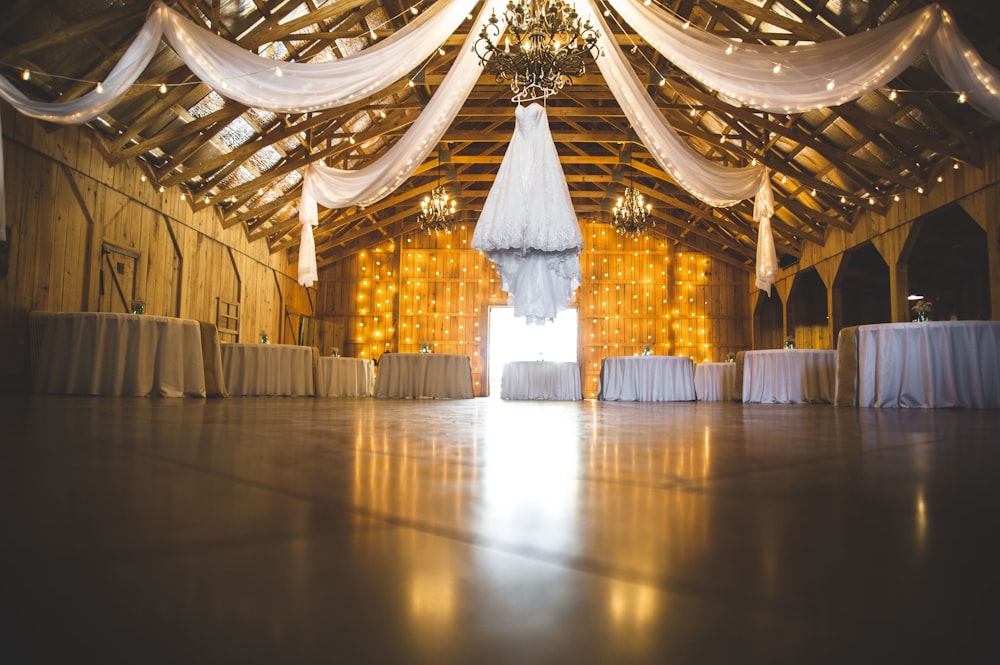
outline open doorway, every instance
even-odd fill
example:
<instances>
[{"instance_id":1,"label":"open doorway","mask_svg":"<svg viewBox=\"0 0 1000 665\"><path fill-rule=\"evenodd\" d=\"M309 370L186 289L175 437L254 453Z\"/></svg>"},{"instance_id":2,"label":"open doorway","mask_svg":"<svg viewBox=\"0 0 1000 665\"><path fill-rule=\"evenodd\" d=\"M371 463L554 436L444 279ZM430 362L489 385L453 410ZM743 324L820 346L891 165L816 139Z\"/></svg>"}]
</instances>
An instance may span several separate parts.
<instances>
[{"instance_id":1,"label":"open doorway","mask_svg":"<svg viewBox=\"0 0 1000 665\"><path fill-rule=\"evenodd\" d=\"M489 338L488 359L489 395L499 396L503 365L508 362L530 360L542 360L556 362L577 362L578 319L576 309L569 309L559 312L554 321L541 326L526 324L524 318L515 318L513 306L490 306L489 311Z\"/></svg>"}]
</instances>

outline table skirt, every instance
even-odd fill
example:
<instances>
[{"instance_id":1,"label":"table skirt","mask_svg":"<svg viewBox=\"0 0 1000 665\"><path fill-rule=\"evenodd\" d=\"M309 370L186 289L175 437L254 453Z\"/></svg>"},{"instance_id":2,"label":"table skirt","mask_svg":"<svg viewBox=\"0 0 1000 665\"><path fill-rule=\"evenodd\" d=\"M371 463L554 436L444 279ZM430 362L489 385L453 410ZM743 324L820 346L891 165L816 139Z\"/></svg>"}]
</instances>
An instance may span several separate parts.
<instances>
[{"instance_id":1,"label":"table skirt","mask_svg":"<svg viewBox=\"0 0 1000 665\"><path fill-rule=\"evenodd\" d=\"M843 386L839 386L838 403L853 403L863 407L890 408L1000 408L1000 321L941 321L934 322L878 324L858 326L846 334L854 336L856 355L842 363Z\"/></svg>"},{"instance_id":2,"label":"table skirt","mask_svg":"<svg viewBox=\"0 0 1000 665\"><path fill-rule=\"evenodd\" d=\"M579 365L575 362L517 361L504 364L502 371L501 386L501 399L516 400L560 400L565 401L582 400L582 389Z\"/></svg>"},{"instance_id":3,"label":"table skirt","mask_svg":"<svg viewBox=\"0 0 1000 665\"><path fill-rule=\"evenodd\" d=\"M696 397L692 359L678 356L623 356L605 358L602 362L598 399L606 401L694 401Z\"/></svg>"},{"instance_id":4,"label":"table skirt","mask_svg":"<svg viewBox=\"0 0 1000 665\"><path fill-rule=\"evenodd\" d=\"M318 350L313 347L280 344L224 343L220 346L227 390L231 396L313 396L315 392L315 365L318 358Z\"/></svg>"},{"instance_id":5,"label":"table skirt","mask_svg":"<svg viewBox=\"0 0 1000 665\"><path fill-rule=\"evenodd\" d=\"M206 388L201 328L198 321L157 316L92 312L61 313L36 311L29 314L32 341L33 387L35 393L121 396L206 397Z\"/></svg>"},{"instance_id":6,"label":"table skirt","mask_svg":"<svg viewBox=\"0 0 1000 665\"><path fill-rule=\"evenodd\" d=\"M694 376L695 390L698 401L729 401L737 399L739 393L736 389L736 362L721 362L719 363L700 363L695 365Z\"/></svg>"},{"instance_id":7,"label":"table skirt","mask_svg":"<svg viewBox=\"0 0 1000 665\"><path fill-rule=\"evenodd\" d=\"M376 398L450 398L469 399L474 397L470 358L466 355L426 353L385 353L380 357L376 373L374 394Z\"/></svg>"},{"instance_id":8,"label":"table skirt","mask_svg":"<svg viewBox=\"0 0 1000 665\"><path fill-rule=\"evenodd\" d=\"M320 357L318 363L316 381L316 396L340 397L359 396L370 397L373 391L374 381L374 362L370 359L334 357Z\"/></svg>"},{"instance_id":9,"label":"table skirt","mask_svg":"<svg viewBox=\"0 0 1000 665\"><path fill-rule=\"evenodd\" d=\"M836 391L837 352L832 350L781 349L777 350L748 351L743 354L742 398L744 403L833 403Z\"/></svg>"}]
</instances>

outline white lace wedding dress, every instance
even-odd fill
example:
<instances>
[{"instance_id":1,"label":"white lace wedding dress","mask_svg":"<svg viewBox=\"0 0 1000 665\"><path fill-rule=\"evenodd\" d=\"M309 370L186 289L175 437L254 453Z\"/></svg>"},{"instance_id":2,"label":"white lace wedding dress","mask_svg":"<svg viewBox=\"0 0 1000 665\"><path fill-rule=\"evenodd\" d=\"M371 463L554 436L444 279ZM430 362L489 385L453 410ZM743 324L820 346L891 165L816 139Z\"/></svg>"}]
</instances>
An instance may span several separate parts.
<instances>
[{"instance_id":1,"label":"white lace wedding dress","mask_svg":"<svg viewBox=\"0 0 1000 665\"><path fill-rule=\"evenodd\" d=\"M516 316L525 317L528 323L542 324L555 318L557 312L569 308L581 279L579 256L582 246L582 236L556 149L550 133L545 108L538 104L517 107L515 113L515 130L477 223L471 247L483 251L496 266L501 276L501 288L508 293Z\"/></svg>"}]
</instances>

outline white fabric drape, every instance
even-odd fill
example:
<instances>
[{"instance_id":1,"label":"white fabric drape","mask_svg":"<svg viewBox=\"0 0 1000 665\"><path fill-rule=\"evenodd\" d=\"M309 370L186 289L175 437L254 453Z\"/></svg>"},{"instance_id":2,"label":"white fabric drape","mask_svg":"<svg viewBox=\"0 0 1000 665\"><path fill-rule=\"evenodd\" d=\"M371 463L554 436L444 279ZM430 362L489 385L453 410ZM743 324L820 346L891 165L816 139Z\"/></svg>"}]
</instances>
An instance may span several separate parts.
<instances>
[{"instance_id":1,"label":"white fabric drape","mask_svg":"<svg viewBox=\"0 0 1000 665\"><path fill-rule=\"evenodd\" d=\"M0 97L24 114L34 118L60 124L81 124L92 120L116 105L134 83L153 57L161 39L165 38L191 70L218 93L226 97L257 108L278 112L306 112L348 104L373 93L402 78L444 42L466 18L478 0L450 0L435 3L404 28L371 47L346 58L323 63L295 63L279 62L253 54L197 25L162 3L152 4L146 22L121 59L97 89L69 102L39 102L31 100L5 78L0 77ZM5 239L4 206L0 205L0 239Z\"/></svg>"},{"instance_id":2,"label":"white fabric drape","mask_svg":"<svg viewBox=\"0 0 1000 665\"><path fill-rule=\"evenodd\" d=\"M586 0L600 31L599 43L603 53L596 61L612 92L641 141L664 170L672 176L679 185L699 199L713 206L727 207L746 199L755 198L754 218L758 226L757 286L768 292L777 274L777 259L769 219L773 212L773 199L768 172L762 165L743 167L727 167L705 158L680 137L664 117L617 45L594 0Z\"/></svg>"},{"instance_id":3,"label":"white fabric drape","mask_svg":"<svg viewBox=\"0 0 1000 665\"><path fill-rule=\"evenodd\" d=\"M779 47L742 43L691 27L656 5L646 5L640 0L606 0L644 40L673 63L724 97L755 109L779 113L794 113L842 104L889 82L903 72L922 53L927 52L935 68L952 90L966 92L970 102L986 115L1000 120L1000 100L997 95L1000 73L981 58L956 28L950 15L936 4L864 32L823 42Z\"/></svg>"},{"instance_id":4,"label":"white fabric drape","mask_svg":"<svg viewBox=\"0 0 1000 665\"><path fill-rule=\"evenodd\" d=\"M313 231L313 224L307 223L302 223L301 227L300 242L298 260L298 283L303 286L310 287L318 280L318 267L316 259L315 242Z\"/></svg>"},{"instance_id":5,"label":"white fabric drape","mask_svg":"<svg viewBox=\"0 0 1000 665\"><path fill-rule=\"evenodd\" d=\"M162 5L158 5L156 11L165 15L164 33L173 48L192 71L221 95L247 105L276 112L307 112L349 104L370 95L407 76L419 62L431 55L457 28L472 10L478 0L451 0L432 4L409 24L389 37L355 54L341 59L318 63L281 62L261 57L214 34Z\"/></svg>"},{"instance_id":6,"label":"white fabric drape","mask_svg":"<svg viewBox=\"0 0 1000 665\"><path fill-rule=\"evenodd\" d=\"M726 97L761 110L789 112L846 102L892 79L926 49L934 67L953 90L964 92L973 107L1000 121L1000 73L983 61L955 26L950 16L936 5L863 33L817 44L779 48L733 42L684 25L659 8L633 0L608 0L639 34L673 62ZM347 104L374 93L407 74L453 33L478 0L444 0L434 3L409 25L381 42L350 57L323 63L285 63L258 56L217 36L161 3L152 4L148 19L127 51L98 89L71 101L46 103L30 100L5 78L0 77L0 97L28 116L54 123L79 124L92 120L117 104L147 65L164 37L193 72L220 94L248 105L277 112L304 112ZM595 0L586 3L601 32L599 67L644 145L679 185L707 204L725 206L756 196L755 215L760 235L770 231L760 200L771 195L767 171L759 167L727 168L704 158L677 135L663 117L613 39ZM304 188L311 191L311 200L333 207L371 203L389 194L415 171L450 123L481 70L470 48L477 34L473 29L448 75L425 110L403 138L376 163L352 172L314 165L306 170ZM316 224L315 204L306 199L299 210L303 223ZM487 0L474 26L480 24L493 9L503 12L504 0ZM769 282L770 266L758 267L758 284ZM758 239L758 251L773 252L773 239ZM4 205L0 204L0 239L6 239ZM314 257L304 265L306 282L315 266Z\"/></svg>"},{"instance_id":7,"label":"white fabric drape","mask_svg":"<svg viewBox=\"0 0 1000 665\"><path fill-rule=\"evenodd\" d=\"M465 101L481 72L481 68L471 46L478 35L471 30L450 70L420 115L403 136L373 163L360 169L345 170L314 163L305 168L299 211L303 239L308 232L309 240L313 240L311 229L305 229L318 224L318 203L330 208L339 208L355 205L370 205L390 194L411 176L438 142ZM318 273L314 248L304 256L304 247L299 248L299 284L312 285ZM488 0L476 20L479 25L496 8L501 7L502 0Z\"/></svg>"}]
</instances>

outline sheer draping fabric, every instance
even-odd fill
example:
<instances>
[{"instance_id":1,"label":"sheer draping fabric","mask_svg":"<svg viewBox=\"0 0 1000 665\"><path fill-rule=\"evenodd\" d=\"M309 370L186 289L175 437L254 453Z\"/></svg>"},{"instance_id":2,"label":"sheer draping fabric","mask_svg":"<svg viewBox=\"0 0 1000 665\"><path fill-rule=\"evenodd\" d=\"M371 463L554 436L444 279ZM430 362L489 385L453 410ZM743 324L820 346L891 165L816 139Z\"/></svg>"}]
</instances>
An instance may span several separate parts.
<instances>
[{"instance_id":1,"label":"sheer draping fabric","mask_svg":"<svg viewBox=\"0 0 1000 665\"><path fill-rule=\"evenodd\" d=\"M301 233L298 260L298 283L303 286L310 287L318 280L318 267L316 259L315 244L313 229L314 224L304 222L301 226Z\"/></svg>"},{"instance_id":2,"label":"sheer draping fabric","mask_svg":"<svg viewBox=\"0 0 1000 665\"><path fill-rule=\"evenodd\" d=\"M689 26L663 8L636 0L608 0L609 4L656 50L678 67L734 103L760 110L788 114L843 104L890 82L926 51L939 75L954 91L964 91L980 111L1000 120L1000 101L996 94L1000 78L996 69L984 62L956 28L950 15L936 4L864 32L822 42L776 47L735 41Z\"/></svg>"},{"instance_id":3,"label":"sheer draping fabric","mask_svg":"<svg viewBox=\"0 0 1000 665\"><path fill-rule=\"evenodd\" d=\"M284 62L261 57L208 31L161 4L155 6L155 11L165 16L164 33L172 47L196 76L213 87L220 95L247 105L276 112L301 113L350 104L370 95L405 77L447 39L473 10L477 0L451 0L430 4L410 23L387 38L359 52L340 59L323 62Z\"/></svg>"},{"instance_id":4,"label":"sheer draping fabric","mask_svg":"<svg viewBox=\"0 0 1000 665\"><path fill-rule=\"evenodd\" d=\"M30 99L5 78L0 77L0 97L25 115L50 122L64 124L81 124L92 120L116 105L138 78L155 53L161 38L165 38L189 68L216 92L228 98L262 109L277 112L305 112L345 105L371 94L404 77L443 43L468 16L478 0L452 0L433 4L407 26L374 46L346 58L322 63L301 63L279 62L253 54L190 21L174 10L159 2L152 5L145 24L122 57L98 88L76 99L65 102L37 102ZM4 206L0 205L0 240L6 240ZM488 0L480 18L484 18L500 0ZM469 91L455 88L461 97L460 106ZM405 179L405 175L381 196L387 195ZM471 52L471 40L462 50L462 55ZM452 112L443 126L451 122Z\"/></svg>"},{"instance_id":5,"label":"sheer draping fabric","mask_svg":"<svg viewBox=\"0 0 1000 665\"><path fill-rule=\"evenodd\" d=\"M556 148L549 129L547 115L542 105L534 103L515 108L515 129L477 223L470 246L483 252L495 265L501 277L501 288L508 293L516 317L524 317L528 324L543 324L571 305L575 291L581 282L579 255L583 245L582 235Z\"/></svg>"},{"instance_id":6,"label":"sheer draping fabric","mask_svg":"<svg viewBox=\"0 0 1000 665\"><path fill-rule=\"evenodd\" d=\"M378 159L366 167L351 170L329 167L317 162L305 168L302 195L299 208L299 220L303 227L318 225L318 203L330 208L340 208L356 205L365 206L376 202L394 191L414 173L440 139L465 101L482 71L472 47L477 34L471 30L451 68L420 115L402 137ZM299 262L299 284L311 286L317 272L314 244L313 249L304 256L301 247ZM495 7L500 7L502 0L488 0L476 20L481 23ZM411 56L407 61L411 67L416 65ZM498 24L502 29L506 23L501 19Z\"/></svg>"},{"instance_id":7,"label":"sheer draping fabric","mask_svg":"<svg viewBox=\"0 0 1000 665\"><path fill-rule=\"evenodd\" d=\"M609 0L637 32L682 68L728 97L753 107L778 111L843 103L888 80L927 49L932 64L951 87L965 93L975 108L1000 121L996 68L984 62L956 28L950 16L936 5L864 33L817 44L781 48L721 41L705 31L689 28L654 7L645 7L636 0ZM161 3L154 4L141 31L98 89L68 102L35 102L0 76L0 96L25 115L55 123L78 124L90 121L115 105L147 66L163 36L197 76L221 95L268 111L303 112L346 104L373 93L406 75L450 34L473 8L476 0L436 2L408 26L383 41L350 57L324 63L286 63L260 57L211 33ZM680 186L709 205L726 206L756 196L755 215L762 236L767 208L758 202L770 185L766 170L758 166L726 168L707 159L685 143L666 122L616 45L595 1L586 2L601 33L599 67L644 145ZM358 171L328 170L316 164L304 173L314 201L332 207L369 204L389 194L414 172L443 133L467 95L480 71L471 46L477 35L473 29L444 82L415 124L378 162ZM476 25L496 8L503 10L503 0L486 0ZM301 203L300 222L314 225L317 212ZM4 206L0 204L0 240L6 239ZM768 270L758 274L758 283L768 284ZM304 268L307 283L315 257Z\"/></svg>"},{"instance_id":8,"label":"sheer draping fabric","mask_svg":"<svg viewBox=\"0 0 1000 665\"><path fill-rule=\"evenodd\" d=\"M608 82L609 87L641 141L660 165L682 188L709 205L727 207L754 197L754 219L758 226L757 286L768 293L777 273L777 260L770 223L761 224L773 214L773 200L768 171L761 164L742 167L727 167L705 158L680 137L660 111L613 38L609 28L594 0L587 0L600 32L599 43L603 54L597 61L599 69Z\"/></svg>"}]
</instances>

